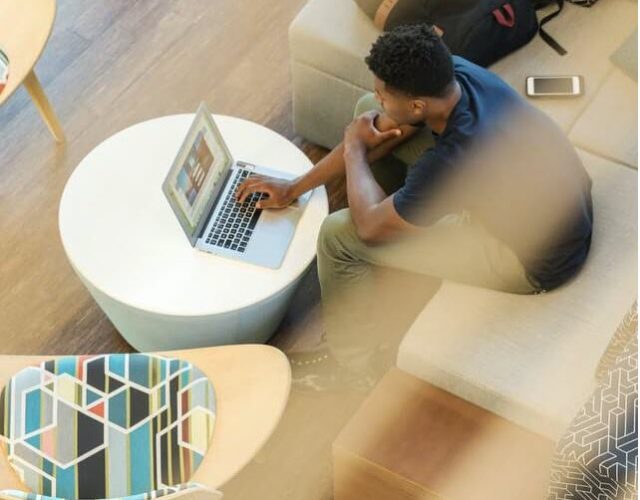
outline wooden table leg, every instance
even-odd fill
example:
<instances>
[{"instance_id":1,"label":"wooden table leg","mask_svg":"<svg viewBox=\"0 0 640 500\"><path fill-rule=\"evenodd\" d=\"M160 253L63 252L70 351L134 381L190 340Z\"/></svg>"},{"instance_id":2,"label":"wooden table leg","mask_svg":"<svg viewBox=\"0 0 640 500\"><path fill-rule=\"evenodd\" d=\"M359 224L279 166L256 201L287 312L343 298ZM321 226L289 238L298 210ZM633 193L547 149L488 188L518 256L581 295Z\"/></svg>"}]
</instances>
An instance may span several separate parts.
<instances>
[{"instance_id":1,"label":"wooden table leg","mask_svg":"<svg viewBox=\"0 0 640 500\"><path fill-rule=\"evenodd\" d=\"M60 124L33 70L31 70L23 82L33 101L36 107L40 113L43 119L56 141L60 143L65 141L64 133Z\"/></svg>"}]
</instances>

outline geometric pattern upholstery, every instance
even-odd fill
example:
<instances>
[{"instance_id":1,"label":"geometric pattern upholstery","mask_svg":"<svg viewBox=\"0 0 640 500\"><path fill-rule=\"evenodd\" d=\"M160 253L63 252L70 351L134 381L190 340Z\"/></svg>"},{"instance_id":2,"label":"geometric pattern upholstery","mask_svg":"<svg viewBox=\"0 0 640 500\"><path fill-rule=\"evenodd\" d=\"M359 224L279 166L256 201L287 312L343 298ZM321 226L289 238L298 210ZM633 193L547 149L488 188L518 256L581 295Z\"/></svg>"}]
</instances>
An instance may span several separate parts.
<instances>
[{"instance_id":1,"label":"geometric pattern upholstery","mask_svg":"<svg viewBox=\"0 0 640 500\"><path fill-rule=\"evenodd\" d=\"M9 461L29 490L34 494L71 500L122 497L142 494L187 482L199 466L209 446L215 421L215 396L212 384L200 370L186 361L149 354L111 354L63 357L23 369L11 378L0 395L0 439Z\"/></svg>"},{"instance_id":2,"label":"geometric pattern upholstery","mask_svg":"<svg viewBox=\"0 0 640 500\"><path fill-rule=\"evenodd\" d=\"M611 370L614 368L617 361L629 344L637 334L638 324L638 318L637 301L635 301L612 337L596 368L595 374L597 383L604 383L608 378Z\"/></svg>"},{"instance_id":3,"label":"geometric pattern upholstery","mask_svg":"<svg viewBox=\"0 0 640 500\"><path fill-rule=\"evenodd\" d=\"M553 457L547 498L551 500L562 499L637 499L638 440L638 363L637 310L635 305L614 336L597 371L598 384L592 396L584 405L557 444Z\"/></svg>"}]
</instances>

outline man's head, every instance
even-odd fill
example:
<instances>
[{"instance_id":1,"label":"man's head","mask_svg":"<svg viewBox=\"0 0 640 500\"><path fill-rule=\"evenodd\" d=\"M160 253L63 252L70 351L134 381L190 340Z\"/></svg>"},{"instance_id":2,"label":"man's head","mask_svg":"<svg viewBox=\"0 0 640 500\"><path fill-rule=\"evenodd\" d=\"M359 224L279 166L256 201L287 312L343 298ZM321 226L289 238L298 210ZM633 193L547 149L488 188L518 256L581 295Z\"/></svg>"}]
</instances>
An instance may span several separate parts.
<instances>
[{"instance_id":1,"label":"man's head","mask_svg":"<svg viewBox=\"0 0 640 500\"><path fill-rule=\"evenodd\" d=\"M375 77L375 86L376 96L386 113L399 124L410 124L424 122L434 114L442 113L442 105L449 98L455 87L453 64L450 52L432 26L424 24L401 26L381 35L373 45L365 61Z\"/></svg>"}]
</instances>

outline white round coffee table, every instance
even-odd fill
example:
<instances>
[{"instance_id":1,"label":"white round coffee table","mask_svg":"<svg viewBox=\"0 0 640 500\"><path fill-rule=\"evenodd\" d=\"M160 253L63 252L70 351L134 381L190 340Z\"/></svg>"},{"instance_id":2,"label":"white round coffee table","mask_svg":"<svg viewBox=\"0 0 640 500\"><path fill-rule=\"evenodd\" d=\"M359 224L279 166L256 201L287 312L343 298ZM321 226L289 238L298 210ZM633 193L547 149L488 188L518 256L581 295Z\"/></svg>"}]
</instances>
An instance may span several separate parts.
<instances>
[{"instance_id":1,"label":"white round coffee table","mask_svg":"<svg viewBox=\"0 0 640 500\"><path fill-rule=\"evenodd\" d=\"M319 227L329 211L325 188L314 189L281 268L274 270L201 252L190 245L160 187L194 117L191 113L158 118L134 125L105 140L86 156L69 178L60 202L59 225L63 246L74 269L93 297L126 340L139 351L152 351L238 343L264 342L272 335L282 318L299 281L314 260ZM238 118L216 115L216 120L234 158L297 174L305 173L313 164L296 146L280 135L260 125Z\"/></svg>"}]
</instances>

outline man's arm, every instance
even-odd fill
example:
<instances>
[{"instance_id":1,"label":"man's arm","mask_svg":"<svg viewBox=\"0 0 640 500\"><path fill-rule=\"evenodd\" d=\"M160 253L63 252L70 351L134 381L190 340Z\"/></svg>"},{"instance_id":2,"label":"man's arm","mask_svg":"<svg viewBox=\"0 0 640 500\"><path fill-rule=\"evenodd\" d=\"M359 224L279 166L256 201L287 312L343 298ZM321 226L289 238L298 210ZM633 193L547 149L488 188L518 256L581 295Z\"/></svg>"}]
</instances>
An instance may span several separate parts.
<instances>
[{"instance_id":1,"label":"man's arm","mask_svg":"<svg viewBox=\"0 0 640 500\"><path fill-rule=\"evenodd\" d=\"M345 175L344 146L344 140L324 158L319 162L307 173L295 180L293 191L294 199L298 197L302 194L318 186L326 183L334 179ZM398 136L392 137L374 148L367 152L367 162L370 164L382 158L391 153L394 149L407 140L419 129L407 125L405 126L397 126L394 121L389 118L385 115L379 115L374 122L374 125L380 133L398 129L402 132Z\"/></svg>"},{"instance_id":2,"label":"man's arm","mask_svg":"<svg viewBox=\"0 0 640 500\"><path fill-rule=\"evenodd\" d=\"M327 183L334 179L345 175L344 140L321 160L308 172L292 181L279 181L261 176L254 176L241 184L236 194L238 201L243 202L245 198L255 192L265 192L269 195L268 199L262 201L260 208L273 208L286 206L304 193L316 187ZM394 149L414 135L418 128L409 126L399 126L384 114L378 114L373 123L374 127L380 132L385 133L391 130L400 130L400 135L389 138L367 152L367 161L371 163L380 159L391 153Z\"/></svg>"},{"instance_id":3,"label":"man's arm","mask_svg":"<svg viewBox=\"0 0 640 500\"><path fill-rule=\"evenodd\" d=\"M396 212L393 202L393 195L387 196L376 181L367 162L366 147L357 141L347 141L345 148L345 156L348 200L352 218L359 238L368 244L383 243L408 232L415 232L417 227L407 222Z\"/></svg>"}]
</instances>

